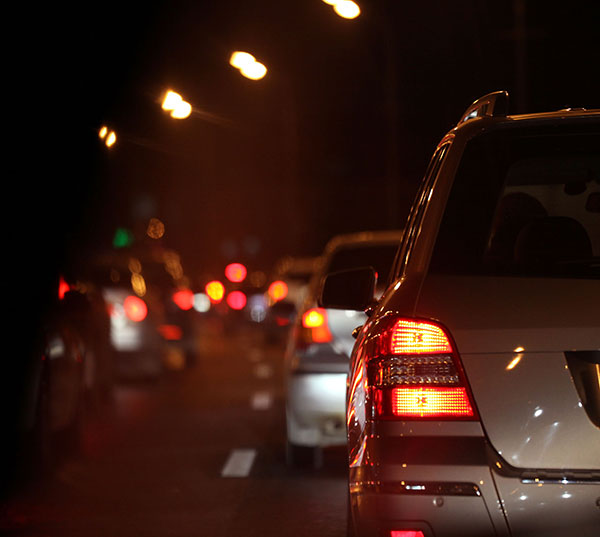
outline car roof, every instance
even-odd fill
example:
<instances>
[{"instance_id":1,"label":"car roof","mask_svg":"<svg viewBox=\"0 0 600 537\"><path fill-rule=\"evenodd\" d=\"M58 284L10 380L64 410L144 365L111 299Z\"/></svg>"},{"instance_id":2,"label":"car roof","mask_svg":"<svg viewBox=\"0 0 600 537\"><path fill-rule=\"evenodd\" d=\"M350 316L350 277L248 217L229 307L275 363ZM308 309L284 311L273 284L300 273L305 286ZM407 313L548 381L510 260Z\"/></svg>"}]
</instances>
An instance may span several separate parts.
<instances>
[{"instance_id":1,"label":"car roof","mask_svg":"<svg viewBox=\"0 0 600 537\"><path fill-rule=\"evenodd\" d=\"M465 136L470 137L493 128L526 126L538 123L559 122L574 120L596 119L600 117L600 109L570 108L537 113L519 114L508 115L509 101L508 91L497 91L485 95L473 102L465 111L455 126L446 136Z\"/></svg>"}]
</instances>

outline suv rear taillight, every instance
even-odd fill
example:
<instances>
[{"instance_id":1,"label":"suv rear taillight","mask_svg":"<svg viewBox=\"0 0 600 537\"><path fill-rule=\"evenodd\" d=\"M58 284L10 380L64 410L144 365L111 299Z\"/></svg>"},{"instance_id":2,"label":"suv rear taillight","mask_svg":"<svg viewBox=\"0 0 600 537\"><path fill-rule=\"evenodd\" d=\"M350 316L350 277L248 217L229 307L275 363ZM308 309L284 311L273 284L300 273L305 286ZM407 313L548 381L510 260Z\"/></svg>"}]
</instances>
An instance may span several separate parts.
<instances>
[{"instance_id":1,"label":"suv rear taillight","mask_svg":"<svg viewBox=\"0 0 600 537\"><path fill-rule=\"evenodd\" d=\"M387 318L387 327L380 332L380 336L367 344L367 378L371 391L374 417L384 419L420 420L424 419L443 420L473 420L477 418L460 360L448 333L443 327L431 321L401 318Z\"/></svg>"}]
</instances>

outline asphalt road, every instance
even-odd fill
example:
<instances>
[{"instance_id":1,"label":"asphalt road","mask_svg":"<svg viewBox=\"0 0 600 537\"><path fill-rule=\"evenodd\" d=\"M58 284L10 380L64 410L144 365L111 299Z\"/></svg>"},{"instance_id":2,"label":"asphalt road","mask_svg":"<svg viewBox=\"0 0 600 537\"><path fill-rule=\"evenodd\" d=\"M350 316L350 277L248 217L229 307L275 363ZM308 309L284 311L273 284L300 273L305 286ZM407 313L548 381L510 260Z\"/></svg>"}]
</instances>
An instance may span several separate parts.
<instances>
[{"instance_id":1,"label":"asphalt road","mask_svg":"<svg viewBox=\"0 0 600 537\"><path fill-rule=\"evenodd\" d=\"M204 331L200 337L194 365L184 370L169 372L155 383L121 384L115 389L113 409L106 416L87 421L83 454L66 458L48 478L27 483L1 506L0 533L10 536L46 537L51 536L214 537L282 535L339 537L346 534L346 469L344 448L326 449L322 468L289 468L285 461L285 426L281 346L265 344L259 332L237 331L218 333Z\"/></svg>"}]
</instances>

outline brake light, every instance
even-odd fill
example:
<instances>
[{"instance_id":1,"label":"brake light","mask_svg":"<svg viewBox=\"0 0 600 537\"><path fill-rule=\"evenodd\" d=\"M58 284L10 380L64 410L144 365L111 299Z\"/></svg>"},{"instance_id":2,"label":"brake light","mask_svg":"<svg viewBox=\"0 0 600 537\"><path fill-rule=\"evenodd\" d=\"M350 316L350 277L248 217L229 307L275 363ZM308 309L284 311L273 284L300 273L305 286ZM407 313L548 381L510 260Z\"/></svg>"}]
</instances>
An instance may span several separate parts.
<instances>
[{"instance_id":1,"label":"brake light","mask_svg":"<svg viewBox=\"0 0 600 537\"><path fill-rule=\"evenodd\" d=\"M59 300L63 300L67 292L69 292L71 289L70 285L66 282L62 276L61 276L59 280L58 291Z\"/></svg>"},{"instance_id":2,"label":"brake light","mask_svg":"<svg viewBox=\"0 0 600 537\"><path fill-rule=\"evenodd\" d=\"M418 530L391 530L390 533L390 537L424 537L424 535L422 531Z\"/></svg>"},{"instance_id":3,"label":"brake light","mask_svg":"<svg viewBox=\"0 0 600 537\"><path fill-rule=\"evenodd\" d=\"M241 310L245 307L247 302L246 295L241 291L234 291L227 295L226 301L230 308L234 310Z\"/></svg>"},{"instance_id":4,"label":"brake light","mask_svg":"<svg viewBox=\"0 0 600 537\"><path fill-rule=\"evenodd\" d=\"M146 317L148 313L148 309L146 303L140 298L136 296L131 295L126 298L123 303L123 307L125 312L127 316L130 320L135 322L139 322L143 321Z\"/></svg>"},{"instance_id":5,"label":"brake light","mask_svg":"<svg viewBox=\"0 0 600 537\"><path fill-rule=\"evenodd\" d=\"M318 308L314 308L307 311L303 314L302 321L303 326L307 328L317 328L322 326L325 324L326 314L325 310Z\"/></svg>"},{"instance_id":6,"label":"brake light","mask_svg":"<svg viewBox=\"0 0 600 537\"><path fill-rule=\"evenodd\" d=\"M172 298L173 302L182 310L187 311L192 309L194 305L194 295L192 291L188 289L181 289L173 293Z\"/></svg>"},{"instance_id":7,"label":"brake light","mask_svg":"<svg viewBox=\"0 0 600 537\"><path fill-rule=\"evenodd\" d=\"M435 322L415 319L387 319L388 327L381 330L380 336L367 345L367 375L372 397L373 412L376 418L395 419L472 420L476 418L473 404L458 354L455 350L448 332Z\"/></svg>"},{"instance_id":8,"label":"brake light","mask_svg":"<svg viewBox=\"0 0 600 537\"><path fill-rule=\"evenodd\" d=\"M465 388L461 387L434 387L428 388L412 387L392 388L390 402L391 406L389 410L394 416L420 418L442 418L450 415L454 417L473 417L473 410L470 404ZM379 413L385 414L386 409L380 409Z\"/></svg>"},{"instance_id":9,"label":"brake light","mask_svg":"<svg viewBox=\"0 0 600 537\"><path fill-rule=\"evenodd\" d=\"M297 335L299 346L307 345L311 343L326 343L332 341L332 336L328 325L326 309L321 308L311 308L302 315L301 326Z\"/></svg>"},{"instance_id":10,"label":"brake light","mask_svg":"<svg viewBox=\"0 0 600 537\"><path fill-rule=\"evenodd\" d=\"M451 353L452 351L448 338L441 327L427 322L402 319L396 322L392 331L391 338L391 354L428 354Z\"/></svg>"},{"instance_id":11,"label":"brake light","mask_svg":"<svg viewBox=\"0 0 600 537\"><path fill-rule=\"evenodd\" d=\"M163 324L158 327L159 332L165 340L170 341L177 341L182 339L183 332L180 326L174 325Z\"/></svg>"}]
</instances>

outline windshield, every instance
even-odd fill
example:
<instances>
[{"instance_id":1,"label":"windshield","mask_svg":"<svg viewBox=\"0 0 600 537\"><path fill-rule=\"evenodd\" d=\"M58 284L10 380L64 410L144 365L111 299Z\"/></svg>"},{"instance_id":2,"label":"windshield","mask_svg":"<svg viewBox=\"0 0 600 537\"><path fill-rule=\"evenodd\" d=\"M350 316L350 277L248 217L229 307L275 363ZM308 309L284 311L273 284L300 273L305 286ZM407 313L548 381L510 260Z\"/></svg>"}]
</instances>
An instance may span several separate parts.
<instances>
[{"instance_id":1,"label":"windshield","mask_svg":"<svg viewBox=\"0 0 600 537\"><path fill-rule=\"evenodd\" d=\"M600 278L600 129L597 125L584 124L579 127L536 128L498 131L474 139L467 146L452 189L433 255L431 268L432 272L579 278Z\"/></svg>"}]
</instances>

